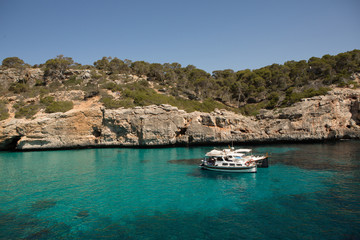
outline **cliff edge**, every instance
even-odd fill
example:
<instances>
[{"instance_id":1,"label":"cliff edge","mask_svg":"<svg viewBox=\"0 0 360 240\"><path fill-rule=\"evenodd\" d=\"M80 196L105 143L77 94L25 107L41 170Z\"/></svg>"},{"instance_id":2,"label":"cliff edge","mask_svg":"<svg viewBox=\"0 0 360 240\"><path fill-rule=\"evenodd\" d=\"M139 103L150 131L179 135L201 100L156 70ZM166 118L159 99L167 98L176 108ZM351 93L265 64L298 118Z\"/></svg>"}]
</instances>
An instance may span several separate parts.
<instances>
[{"instance_id":1,"label":"cliff edge","mask_svg":"<svg viewBox=\"0 0 360 240\"><path fill-rule=\"evenodd\" d=\"M18 119L11 117L0 122L0 150L21 150L116 146L152 146L175 145L186 145L212 143L232 143L283 141L296 141L346 139L360 139L360 89L335 88L326 95L304 99L290 107L271 110L263 110L255 117L250 117L224 110L216 110L210 113L196 112L189 113L167 104L130 108L106 109L94 99L90 99L77 105L71 110L64 113L51 113L39 112L31 119Z\"/></svg>"}]
</instances>

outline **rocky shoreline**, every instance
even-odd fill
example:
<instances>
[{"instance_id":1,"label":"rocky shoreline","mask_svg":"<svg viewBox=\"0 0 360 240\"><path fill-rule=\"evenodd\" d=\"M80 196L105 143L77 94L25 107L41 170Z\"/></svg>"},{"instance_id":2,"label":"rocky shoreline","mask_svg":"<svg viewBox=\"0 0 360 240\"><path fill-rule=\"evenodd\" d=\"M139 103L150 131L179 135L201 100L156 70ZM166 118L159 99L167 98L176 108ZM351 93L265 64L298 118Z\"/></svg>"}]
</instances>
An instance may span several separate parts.
<instances>
[{"instance_id":1,"label":"rocky shoreline","mask_svg":"<svg viewBox=\"0 0 360 240\"><path fill-rule=\"evenodd\" d=\"M327 95L304 99L290 107L271 110L263 110L255 117L250 117L223 110L216 110L210 113L196 112L188 113L175 107L165 104L158 106L154 105L129 109L106 109L100 104L95 102L89 106L76 108L64 113L53 113L49 114L42 112L37 114L31 119L20 119L10 118L6 120L0 121L0 150L36 150L99 147L143 147L176 146L210 144L285 142L314 141L345 139L360 139L360 90L356 89L337 88L331 91Z\"/></svg>"}]
</instances>

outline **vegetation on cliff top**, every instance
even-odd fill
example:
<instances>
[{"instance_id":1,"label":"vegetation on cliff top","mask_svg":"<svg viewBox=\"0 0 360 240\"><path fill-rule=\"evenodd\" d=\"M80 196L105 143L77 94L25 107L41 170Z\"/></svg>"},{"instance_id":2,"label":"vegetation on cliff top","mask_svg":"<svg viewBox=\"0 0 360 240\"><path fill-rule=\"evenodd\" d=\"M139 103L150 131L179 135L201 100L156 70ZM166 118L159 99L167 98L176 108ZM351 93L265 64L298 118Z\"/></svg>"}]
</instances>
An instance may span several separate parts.
<instances>
[{"instance_id":1,"label":"vegetation on cliff top","mask_svg":"<svg viewBox=\"0 0 360 240\"><path fill-rule=\"evenodd\" d=\"M191 65L183 67L178 63L149 63L141 61L122 60L118 58L104 57L90 65L82 65L74 62L72 58L60 55L53 59L48 60L43 64L31 66L34 68L40 68L44 74L34 80L29 72L29 65L17 57L11 57L3 60L1 69L14 68L18 73L19 77L5 88L0 88L0 92L4 96L16 95L25 98L31 97L41 99L58 91L81 90L85 93L85 99L101 95L101 101L107 108L130 107L167 103L188 111L211 111L215 108L223 108L249 115L254 115L262 108L270 109L288 106L304 98L326 94L330 86L358 88L358 83L354 81L353 75L360 72L360 50L354 50L333 56L325 55L321 58L313 57L306 61L289 61L282 64L274 64L259 69L235 71L231 69L214 71L210 74ZM40 109L44 109L48 112L66 111L72 108L72 103L68 101L54 101L46 105L37 99L36 104L19 102L17 108L16 117L30 117ZM0 115L1 119L8 117L6 103L0 101Z\"/></svg>"}]
</instances>

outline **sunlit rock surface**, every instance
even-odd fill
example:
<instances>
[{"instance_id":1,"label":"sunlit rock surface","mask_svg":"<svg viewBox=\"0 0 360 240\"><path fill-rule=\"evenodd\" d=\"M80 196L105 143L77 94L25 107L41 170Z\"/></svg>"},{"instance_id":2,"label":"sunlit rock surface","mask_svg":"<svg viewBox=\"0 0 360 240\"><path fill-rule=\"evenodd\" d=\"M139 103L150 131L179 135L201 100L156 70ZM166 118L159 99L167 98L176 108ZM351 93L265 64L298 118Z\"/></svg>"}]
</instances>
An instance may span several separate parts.
<instances>
[{"instance_id":1,"label":"sunlit rock surface","mask_svg":"<svg viewBox=\"0 0 360 240\"><path fill-rule=\"evenodd\" d=\"M151 146L243 142L294 141L319 140L351 138L360 139L360 90L344 89L334 89L326 95L305 99L289 107L269 111L263 110L255 117L248 117L224 110L216 110L210 113L195 112L189 113L169 105L138 107L131 109L106 109L99 104L86 104L64 113L54 113L50 114L42 113L35 115L33 119L20 119L10 118L6 120L0 121L0 150L13 149L22 150L114 146Z\"/></svg>"}]
</instances>

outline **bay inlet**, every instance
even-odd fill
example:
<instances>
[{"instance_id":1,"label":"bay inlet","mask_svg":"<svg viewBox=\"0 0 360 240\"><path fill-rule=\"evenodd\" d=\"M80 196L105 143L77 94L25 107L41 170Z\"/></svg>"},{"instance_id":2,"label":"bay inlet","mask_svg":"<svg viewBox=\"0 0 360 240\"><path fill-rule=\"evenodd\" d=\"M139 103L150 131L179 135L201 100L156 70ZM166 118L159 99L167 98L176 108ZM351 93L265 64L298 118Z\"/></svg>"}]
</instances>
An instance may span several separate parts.
<instances>
[{"instance_id":1,"label":"bay inlet","mask_svg":"<svg viewBox=\"0 0 360 240\"><path fill-rule=\"evenodd\" d=\"M118 148L22 152L0 152L0 239L216 239L360 239L360 141L341 141L329 143L297 144L278 144L250 146L258 153L270 153L270 168L259 168L257 173L238 174L213 172L202 170L198 167L204 154L214 147L138 148Z\"/></svg>"}]
</instances>

